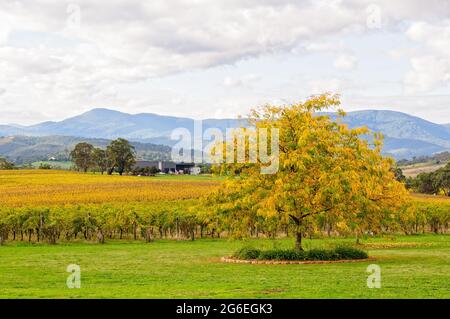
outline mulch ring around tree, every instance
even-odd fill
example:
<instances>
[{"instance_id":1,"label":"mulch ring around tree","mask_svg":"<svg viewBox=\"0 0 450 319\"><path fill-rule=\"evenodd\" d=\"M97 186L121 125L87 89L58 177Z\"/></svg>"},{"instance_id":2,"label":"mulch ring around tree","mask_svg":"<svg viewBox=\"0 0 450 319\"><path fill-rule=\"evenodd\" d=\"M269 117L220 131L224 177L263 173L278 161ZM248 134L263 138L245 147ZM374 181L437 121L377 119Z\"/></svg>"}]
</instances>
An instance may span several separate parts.
<instances>
[{"instance_id":1,"label":"mulch ring around tree","mask_svg":"<svg viewBox=\"0 0 450 319\"><path fill-rule=\"evenodd\" d=\"M238 259L231 257L222 257L220 261L227 263L233 263L256 264L324 264L341 263L364 262L377 260L373 257L365 258L366 259L334 260L327 260L329 261L321 260L310 260L294 261L272 260L246 260Z\"/></svg>"}]
</instances>

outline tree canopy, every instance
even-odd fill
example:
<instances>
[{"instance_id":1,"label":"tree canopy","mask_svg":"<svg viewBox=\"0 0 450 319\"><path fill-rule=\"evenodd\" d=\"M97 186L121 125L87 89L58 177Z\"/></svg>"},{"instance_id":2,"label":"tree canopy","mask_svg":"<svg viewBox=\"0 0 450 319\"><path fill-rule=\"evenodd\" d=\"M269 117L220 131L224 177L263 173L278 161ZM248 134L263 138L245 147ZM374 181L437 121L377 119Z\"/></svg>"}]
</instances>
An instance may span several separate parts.
<instances>
[{"instance_id":1,"label":"tree canopy","mask_svg":"<svg viewBox=\"0 0 450 319\"><path fill-rule=\"evenodd\" d=\"M77 144L71 154L72 160L79 169L86 172L90 169L99 170L102 174L106 171L111 175L115 170L121 175L127 171L131 171L135 163L135 152L134 147L125 139L120 138L113 141L107 146L106 150L96 148L92 145L84 142Z\"/></svg>"},{"instance_id":2,"label":"tree canopy","mask_svg":"<svg viewBox=\"0 0 450 319\"><path fill-rule=\"evenodd\" d=\"M15 167L14 163L10 162L6 159L2 157L0 157L0 170L10 170L15 168Z\"/></svg>"},{"instance_id":3,"label":"tree canopy","mask_svg":"<svg viewBox=\"0 0 450 319\"><path fill-rule=\"evenodd\" d=\"M109 165L108 160L107 152L105 150L98 148L94 148L92 154L92 161L96 169L102 174L107 170Z\"/></svg>"},{"instance_id":4,"label":"tree canopy","mask_svg":"<svg viewBox=\"0 0 450 319\"><path fill-rule=\"evenodd\" d=\"M85 172L89 171L88 170L92 165L92 155L94 148L91 144L84 142L77 144L70 154L71 157L76 166L81 170Z\"/></svg>"},{"instance_id":5,"label":"tree canopy","mask_svg":"<svg viewBox=\"0 0 450 319\"><path fill-rule=\"evenodd\" d=\"M260 174L262 163L221 164L219 168L221 172L231 176L218 191L209 196L206 202L209 209L233 216L237 223L247 226L243 221L256 219L260 217L280 219L294 223L296 239L296 249L302 250L302 238L312 217L319 215L343 219L348 227L353 227L357 233L364 224L361 220L375 222L386 210L400 206L407 195L404 185L396 180L393 169L394 161L381 155L382 136L374 133L371 144L361 137L370 133L366 128L350 129L341 122L344 112L338 108L340 104L338 96L326 94L309 98L305 102L284 106L274 106L268 105L252 112L250 122L258 129L279 129L279 171L275 174ZM329 108L337 108L338 117L334 122L329 116L318 113Z\"/></svg>"},{"instance_id":6,"label":"tree canopy","mask_svg":"<svg viewBox=\"0 0 450 319\"><path fill-rule=\"evenodd\" d=\"M443 167L433 172L427 173L422 173L418 174L415 178L409 178L407 181L407 185L415 191L420 193L433 194L440 194L450 196L450 162Z\"/></svg>"},{"instance_id":7,"label":"tree canopy","mask_svg":"<svg viewBox=\"0 0 450 319\"><path fill-rule=\"evenodd\" d=\"M106 151L108 159L111 164L109 172L111 174L114 167L121 176L126 170L131 170L136 162L135 155L135 149L126 139L120 138L111 142Z\"/></svg>"}]
</instances>

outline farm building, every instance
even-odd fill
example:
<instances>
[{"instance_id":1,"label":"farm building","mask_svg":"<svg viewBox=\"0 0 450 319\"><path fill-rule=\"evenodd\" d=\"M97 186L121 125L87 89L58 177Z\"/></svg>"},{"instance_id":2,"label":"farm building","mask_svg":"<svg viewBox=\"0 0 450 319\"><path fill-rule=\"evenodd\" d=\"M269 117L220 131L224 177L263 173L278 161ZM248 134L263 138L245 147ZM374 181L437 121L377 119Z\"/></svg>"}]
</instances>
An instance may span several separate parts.
<instances>
[{"instance_id":1,"label":"farm building","mask_svg":"<svg viewBox=\"0 0 450 319\"><path fill-rule=\"evenodd\" d=\"M145 168L154 167L164 173L174 173L193 174L197 175L199 173L199 169L195 169L195 163L178 163L167 161L137 161L134 168Z\"/></svg>"}]
</instances>

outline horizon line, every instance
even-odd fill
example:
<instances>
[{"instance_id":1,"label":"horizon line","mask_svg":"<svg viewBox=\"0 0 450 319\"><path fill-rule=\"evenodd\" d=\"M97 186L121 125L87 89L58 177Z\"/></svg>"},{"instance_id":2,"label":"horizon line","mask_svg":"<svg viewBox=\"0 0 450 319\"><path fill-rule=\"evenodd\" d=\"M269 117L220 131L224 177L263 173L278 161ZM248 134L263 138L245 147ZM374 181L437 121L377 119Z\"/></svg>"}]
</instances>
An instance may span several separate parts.
<instances>
[{"instance_id":1,"label":"horizon line","mask_svg":"<svg viewBox=\"0 0 450 319\"><path fill-rule=\"evenodd\" d=\"M197 119L193 117L180 116L163 114L148 112L130 113L111 108L101 107L95 107L77 115L67 117L60 120L50 120L38 122L31 124L7 123L0 123L0 126L25 127L30 127L46 123L58 123L98 110L102 110L111 112L120 113L126 115L136 116L143 115L151 115L163 117L168 117L180 119L195 120L201 121L214 120L244 120L247 118L238 116L234 118L229 117L219 118L210 117L208 118ZM403 114L413 117L435 124L444 126L450 124L449 122L439 123L431 121L415 115L412 115L409 113L387 109L370 109L365 109L349 111L343 111L347 114L359 112L367 112L371 111L384 112L389 112ZM321 113L338 113L335 111L322 111Z\"/></svg>"}]
</instances>

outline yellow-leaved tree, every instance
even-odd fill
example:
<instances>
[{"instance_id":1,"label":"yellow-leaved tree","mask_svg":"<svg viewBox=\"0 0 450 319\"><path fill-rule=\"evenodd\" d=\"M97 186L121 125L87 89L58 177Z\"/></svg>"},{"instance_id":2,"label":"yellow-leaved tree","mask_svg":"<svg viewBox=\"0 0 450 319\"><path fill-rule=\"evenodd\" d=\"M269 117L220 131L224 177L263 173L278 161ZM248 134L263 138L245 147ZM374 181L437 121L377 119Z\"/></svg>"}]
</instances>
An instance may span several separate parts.
<instances>
[{"instance_id":1,"label":"yellow-leaved tree","mask_svg":"<svg viewBox=\"0 0 450 319\"><path fill-rule=\"evenodd\" d=\"M219 189L206 199L207 210L226 216L234 228L245 221L244 227L249 227L248 223L262 216L269 219L278 218L282 224L291 221L295 228L296 250L302 250L302 238L311 220L319 214L326 214L330 217L344 219L357 232L362 231L368 223L380 223L385 216L385 212L401 205L407 196L407 192L402 184L396 181L392 170L393 160L381 156L382 136L378 134L370 134L366 128L351 129L341 121L345 113L339 109L339 96L324 94L309 98L305 102L286 106L265 106L252 112L250 118L251 124L258 129L279 129L279 170L273 174L261 174L262 162L253 163L219 164L215 169L230 176ZM335 119L320 112L329 108L337 110ZM241 134L247 134L244 129ZM222 150L228 150L225 145Z\"/></svg>"}]
</instances>

